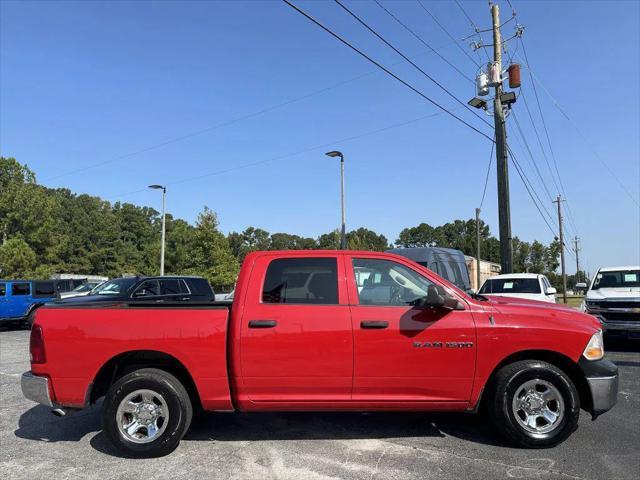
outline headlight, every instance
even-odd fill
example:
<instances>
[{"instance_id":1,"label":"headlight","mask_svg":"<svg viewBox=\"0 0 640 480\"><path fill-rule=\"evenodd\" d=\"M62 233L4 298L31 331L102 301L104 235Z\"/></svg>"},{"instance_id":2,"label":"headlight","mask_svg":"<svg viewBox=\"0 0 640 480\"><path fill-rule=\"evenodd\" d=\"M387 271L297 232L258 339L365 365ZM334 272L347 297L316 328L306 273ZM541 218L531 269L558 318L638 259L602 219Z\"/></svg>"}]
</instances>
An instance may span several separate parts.
<instances>
[{"instance_id":1,"label":"headlight","mask_svg":"<svg viewBox=\"0 0 640 480\"><path fill-rule=\"evenodd\" d=\"M583 353L584 357L589 360L598 360L604 358L604 352L603 335L602 330L598 330L591 338L588 343Z\"/></svg>"}]
</instances>

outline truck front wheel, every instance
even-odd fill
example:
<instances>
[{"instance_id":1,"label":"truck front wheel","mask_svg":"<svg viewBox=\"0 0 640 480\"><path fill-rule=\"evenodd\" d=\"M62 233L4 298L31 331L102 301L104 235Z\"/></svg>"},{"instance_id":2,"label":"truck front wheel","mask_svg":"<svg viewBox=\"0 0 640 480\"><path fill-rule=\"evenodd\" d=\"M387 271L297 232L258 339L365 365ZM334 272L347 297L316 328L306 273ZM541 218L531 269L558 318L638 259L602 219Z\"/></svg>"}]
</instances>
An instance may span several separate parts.
<instances>
[{"instance_id":1,"label":"truck front wheel","mask_svg":"<svg viewBox=\"0 0 640 480\"><path fill-rule=\"evenodd\" d=\"M169 373L159 369L145 368L126 375L115 382L109 389L105 397L102 414L103 429L113 444L127 456L139 458L159 457L170 453L175 450L188 428L192 417L192 407L189 395L179 380Z\"/></svg>"},{"instance_id":2,"label":"truck front wheel","mask_svg":"<svg viewBox=\"0 0 640 480\"><path fill-rule=\"evenodd\" d=\"M562 442L576 429L579 417L580 405L578 392L570 378L560 369L546 362L535 360L525 360L504 366L495 375L494 394L490 407L491 417L498 430L508 439L520 446L530 448L540 448L553 446Z\"/></svg>"}]
</instances>

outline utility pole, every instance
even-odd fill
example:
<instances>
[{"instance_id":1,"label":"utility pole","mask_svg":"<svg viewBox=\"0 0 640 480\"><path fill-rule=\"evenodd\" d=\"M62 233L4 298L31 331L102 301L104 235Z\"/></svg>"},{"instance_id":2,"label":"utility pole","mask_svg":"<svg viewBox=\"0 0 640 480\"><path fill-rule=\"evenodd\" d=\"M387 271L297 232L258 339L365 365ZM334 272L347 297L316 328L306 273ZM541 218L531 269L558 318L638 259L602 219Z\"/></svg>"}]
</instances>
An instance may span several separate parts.
<instances>
[{"instance_id":1,"label":"utility pole","mask_svg":"<svg viewBox=\"0 0 640 480\"><path fill-rule=\"evenodd\" d=\"M576 282L582 281L581 280L580 270L579 257L579 250L580 252L579 243L579 237L575 235L574 242L574 250L576 257Z\"/></svg>"},{"instance_id":2,"label":"utility pole","mask_svg":"<svg viewBox=\"0 0 640 480\"><path fill-rule=\"evenodd\" d=\"M165 268L165 247L166 225L166 187L163 188L162 203L162 221L161 244L160 269L160 276L164 276Z\"/></svg>"},{"instance_id":3,"label":"utility pole","mask_svg":"<svg viewBox=\"0 0 640 480\"><path fill-rule=\"evenodd\" d=\"M165 209L166 201L166 186L157 184L149 185L150 189L158 190L162 190L162 223L161 242L160 265L160 276L164 276L165 250L165 242L166 220L166 213Z\"/></svg>"},{"instance_id":4,"label":"utility pole","mask_svg":"<svg viewBox=\"0 0 640 480\"><path fill-rule=\"evenodd\" d=\"M476 290L477 292L480 288L481 277L480 272L480 261L481 263L480 254L480 212L480 208L475 208L476 216Z\"/></svg>"},{"instance_id":5,"label":"utility pole","mask_svg":"<svg viewBox=\"0 0 640 480\"><path fill-rule=\"evenodd\" d=\"M567 305L567 282L565 264L564 246L563 227L562 211L561 206L562 199L561 195L557 195L557 200L552 203L557 203L558 215L559 236L561 259L561 269L563 288L563 302Z\"/></svg>"},{"instance_id":6,"label":"utility pole","mask_svg":"<svg viewBox=\"0 0 640 480\"><path fill-rule=\"evenodd\" d=\"M493 40L494 64L500 78L500 82L495 87L494 110L495 138L496 142L497 178L499 222L501 273L513 273L513 259L510 211L508 164L506 141L505 117L501 97L503 92L502 85L502 63L501 59L502 45L499 14L499 6L495 3L491 8L493 28Z\"/></svg>"},{"instance_id":7,"label":"utility pole","mask_svg":"<svg viewBox=\"0 0 640 480\"><path fill-rule=\"evenodd\" d=\"M346 228L345 224L346 222L345 209L344 186L344 155L339 151L331 151L324 154L333 158L340 158L340 180L341 188L340 186L341 198L341 225L340 248L343 250L347 248L346 233Z\"/></svg>"}]
</instances>

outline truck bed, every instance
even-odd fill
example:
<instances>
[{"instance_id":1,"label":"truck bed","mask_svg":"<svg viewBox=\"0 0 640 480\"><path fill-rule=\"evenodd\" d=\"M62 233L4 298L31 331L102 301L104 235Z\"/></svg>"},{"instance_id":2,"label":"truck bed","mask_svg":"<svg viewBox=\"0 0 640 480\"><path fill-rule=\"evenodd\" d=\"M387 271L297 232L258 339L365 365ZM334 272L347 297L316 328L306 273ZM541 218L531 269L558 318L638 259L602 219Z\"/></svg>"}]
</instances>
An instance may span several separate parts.
<instances>
[{"instance_id":1,"label":"truck bed","mask_svg":"<svg viewBox=\"0 0 640 480\"><path fill-rule=\"evenodd\" d=\"M190 303L178 302L149 303L141 302L105 304L101 302L75 305L54 304L46 305L37 311L36 321L46 333L46 363L33 365L33 372L47 374L56 379L53 394L57 403L79 407L86 406L91 392L85 387L94 383L103 367L132 351L159 352L171 356L186 368L200 394L203 408L213 410L232 410L227 369L227 333L230 304L225 302Z\"/></svg>"}]
</instances>

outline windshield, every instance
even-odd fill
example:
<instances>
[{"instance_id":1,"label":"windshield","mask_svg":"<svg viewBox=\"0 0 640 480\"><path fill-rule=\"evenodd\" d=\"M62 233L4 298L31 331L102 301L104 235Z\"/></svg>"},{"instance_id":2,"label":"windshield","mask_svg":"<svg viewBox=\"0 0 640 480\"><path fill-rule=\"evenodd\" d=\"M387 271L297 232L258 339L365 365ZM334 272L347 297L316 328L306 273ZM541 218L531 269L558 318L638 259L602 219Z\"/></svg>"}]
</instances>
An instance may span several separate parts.
<instances>
[{"instance_id":1,"label":"windshield","mask_svg":"<svg viewBox=\"0 0 640 480\"><path fill-rule=\"evenodd\" d=\"M80 285L71 291L81 293L86 292L91 290L93 286L94 285L86 283Z\"/></svg>"},{"instance_id":2,"label":"windshield","mask_svg":"<svg viewBox=\"0 0 640 480\"><path fill-rule=\"evenodd\" d=\"M137 278L121 278L102 283L93 289L90 293L92 295L112 295L125 294L128 290L135 282Z\"/></svg>"},{"instance_id":3,"label":"windshield","mask_svg":"<svg viewBox=\"0 0 640 480\"><path fill-rule=\"evenodd\" d=\"M640 287L640 270L622 270L618 271L609 271L599 272L594 280L592 290L596 290L602 288L627 288Z\"/></svg>"},{"instance_id":4,"label":"windshield","mask_svg":"<svg viewBox=\"0 0 640 480\"><path fill-rule=\"evenodd\" d=\"M534 294L541 293L540 285L537 278L501 278L497 279L490 279L485 282L480 290L480 294L492 294L500 293L504 294L513 293L523 294L521 293Z\"/></svg>"}]
</instances>

